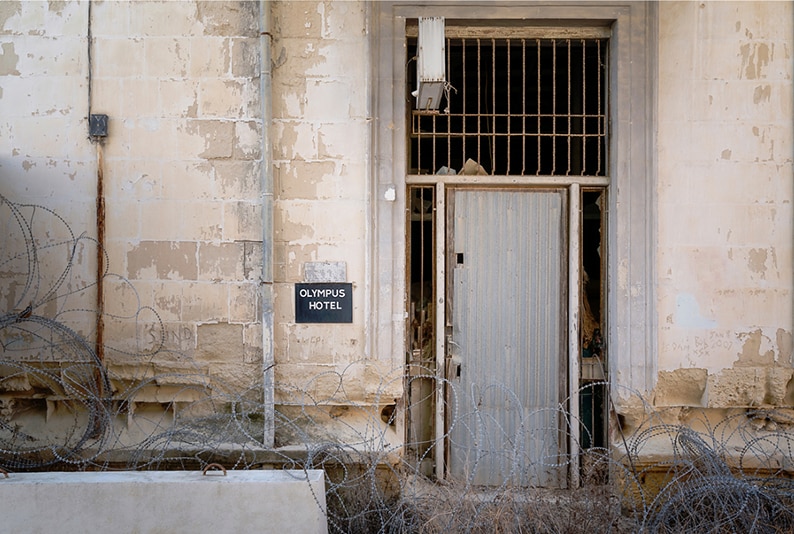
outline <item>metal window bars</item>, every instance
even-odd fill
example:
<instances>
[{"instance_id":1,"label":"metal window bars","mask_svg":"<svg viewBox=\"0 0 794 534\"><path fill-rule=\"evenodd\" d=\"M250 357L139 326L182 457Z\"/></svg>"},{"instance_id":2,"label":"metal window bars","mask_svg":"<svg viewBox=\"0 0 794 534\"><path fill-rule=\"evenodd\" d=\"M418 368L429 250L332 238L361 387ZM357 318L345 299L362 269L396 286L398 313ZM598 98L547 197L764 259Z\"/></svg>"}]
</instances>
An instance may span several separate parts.
<instances>
[{"instance_id":1,"label":"metal window bars","mask_svg":"<svg viewBox=\"0 0 794 534\"><path fill-rule=\"evenodd\" d=\"M447 78L453 88L442 111L411 110L409 140L409 174L450 174L454 173L532 176L606 176L608 136L607 105L607 66L608 38L549 38L447 37ZM414 85L409 68L409 87Z\"/></svg>"}]
</instances>

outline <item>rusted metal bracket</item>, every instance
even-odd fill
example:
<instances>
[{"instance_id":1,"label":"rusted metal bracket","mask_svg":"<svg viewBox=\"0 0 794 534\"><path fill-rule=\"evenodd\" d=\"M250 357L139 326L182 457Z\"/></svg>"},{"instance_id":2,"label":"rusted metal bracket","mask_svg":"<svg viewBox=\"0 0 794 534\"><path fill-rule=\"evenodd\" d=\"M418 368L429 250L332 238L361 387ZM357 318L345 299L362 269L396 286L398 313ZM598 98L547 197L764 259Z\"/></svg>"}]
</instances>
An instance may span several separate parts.
<instances>
[{"instance_id":1,"label":"rusted metal bracket","mask_svg":"<svg viewBox=\"0 0 794 534\"><path fill-rule=\"evenodd\" d=\"M210 469L214 469L222 471L223 476L227 476L227 472L225 468L221 465L217 463L210 463L203 469L202 473L205 477Z\"/></svg>"}]
</instances>

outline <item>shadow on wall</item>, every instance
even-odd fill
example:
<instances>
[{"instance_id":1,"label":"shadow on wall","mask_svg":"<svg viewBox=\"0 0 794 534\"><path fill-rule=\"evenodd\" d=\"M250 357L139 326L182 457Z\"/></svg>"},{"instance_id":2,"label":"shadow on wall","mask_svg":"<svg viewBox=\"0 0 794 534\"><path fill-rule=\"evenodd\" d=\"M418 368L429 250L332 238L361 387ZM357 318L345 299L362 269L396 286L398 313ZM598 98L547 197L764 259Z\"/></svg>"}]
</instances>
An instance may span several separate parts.
<instances>
[{"instance_id":1,"label":"shadow on wall","mask_svg":"<svg viewBox=\"0 0 794 534\"><path fill-rule=\"evenodd\" d=\"M657 412L636 394L632 403L646 417L622 428L613 412L613 449L588 448L577 458L539 455L534 449L548 436L532 411L517 409L520 419L512 429L495 428L477 402L460 404L476 407L468 414L449 406L450 425L473 436L467 443L489 443L467 449L464 475L440 484L421 475L422 460L433 457L437 443L404 444L394 431L394 420L404 416L404 405L386 396L395 382L434 379L433 373L395 371L379 385L384 393L365 406L346 397L344 387L356 365L310 380L304 388L276 386L284 402L273 414L277 438L299 446L272 448L264 444L265 408L261 389L238 390L213 378L186 354L165 350L162 344L139 343L137 337L151 332L136 325L162 324L155 310L139 304L100 314L94 305L96 282L87 272L97 272L87 259L96 257L97 242L84 235L77 235L58 214L39 206L16 204L0 196L0 421L0 464L6 471L149 469L197 469L218 461L235 470L280 467L325 470L328 526L331 532L608 532L791 531L794 527L794 495L792 443L794 419L783 410L736 410L714 422L712 412L689 410L683 425L680 411ZM564 480L576 460L584 487L566 492L539 489L536 473L554 471ZM102 348L105 360L98 358L94 332L98 316L125 324L129 339L108 339ZM340 384L332 398L313 398L314 380L332 380ZM554 412L567 432L583 427L562 405ZM475 483L479 465L499 474L486 487ZM515 400L513 393L495 383L477 390ZM104 276L136 296L133 284L107 271ZM448 383L452 399L469 394Z\"/></svg>"}]
</instances>

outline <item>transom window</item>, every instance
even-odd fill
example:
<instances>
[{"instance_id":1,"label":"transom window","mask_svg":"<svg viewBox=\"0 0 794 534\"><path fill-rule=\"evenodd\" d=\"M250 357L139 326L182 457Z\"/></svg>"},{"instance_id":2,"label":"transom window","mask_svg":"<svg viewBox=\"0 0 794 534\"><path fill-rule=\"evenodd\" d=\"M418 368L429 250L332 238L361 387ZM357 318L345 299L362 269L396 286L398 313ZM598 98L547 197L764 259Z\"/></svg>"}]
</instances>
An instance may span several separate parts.
<instances>
[{"instance_id":1,"label":"transom window","mask_svg":"<svg viewBox=\"0 0 794 534\"><path fill-rule=\"evenodd\" d=\"M606 72L608 45L607 38L563 37L548 38L469 36L450 37L455 28L448 28L446 42L447 99L438 111L416 109L412 103L408 148L409 174L451 173L530 176L603 176L607 174L608 101ZM415 87L415 68L407 69L409 87ZM416 54L416 39L410 39L408 53L410 58Z\"/></svg>"}]
</instances>

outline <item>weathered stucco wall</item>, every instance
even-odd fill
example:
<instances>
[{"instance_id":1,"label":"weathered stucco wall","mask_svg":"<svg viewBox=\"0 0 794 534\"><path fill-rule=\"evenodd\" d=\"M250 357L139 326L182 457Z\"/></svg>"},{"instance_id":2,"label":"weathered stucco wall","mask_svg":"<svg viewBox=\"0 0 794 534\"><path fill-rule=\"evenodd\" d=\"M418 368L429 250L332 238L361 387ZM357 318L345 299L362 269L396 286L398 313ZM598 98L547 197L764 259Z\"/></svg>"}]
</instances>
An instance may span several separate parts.
<instances>
[{"instance_id":1,"label":"weathered stucco wall","mask_svg":"<svg viewBox=\"0 0 794 534\"><path fill-rule=\"evenodd\" d=\"M0 7L0 174L0 192L15 202L35 202L58 212L77 234L97 235L95 204L98 174L103 175L107 214L105 243L110 272L120 276L105 278L105 356L116 391L122 391L142 377L165 372L210 374L216 387L238 391L250 386L262 388L262 322L258 290L262 258L262 225L260 189L262 127L259 76L259 6L258 2L91 2L90 29L92 36L89 83L89 2L1 2ZM135 393L135 401L156 402L181 399L180 389L160 390L170 384L166 379ZM89 100L92 113L109 115L109 133L100 146L88 137ZM80 307L88 311L74 327L91 340L94 335L95 292L92 287ZM74 268L84 279L96 278L95 258L85 253ZM73 306L76 295L63 295L55 307ZM173 377L172 382L195 383L195 378ZM43 270L44 277L58 274L56 268Z\"/></svg>"},{"instance_id":2,"label":"weathered stucco wall","mask_svg":"<svg viewBox=\"0 0 794 534\"><path fill-rule=\"evenodd\" d=\"M263 232L261 211L262 149L259 6L257 2L160 2L92 2L91 112L110 116L110 133L101 148L108 218L106 240L110 271L123 277L105 280L106 332L107 360L121 389L142 373L141 361L122 353L145 354L164 340L166 349L147 372L198 370L239 389L262 383L262 303L259 298ZM767 405L794 406L792 371L792 287L794 107L793 98L794 7L788 2L659 2L658 7L658 58L656 84L657 166L658 379L652 400L657 406L723 408ZM369 2L321 1L271 2L274 196L274 326L276 401L281 407L328 403L316 416L329 425L351 413L350 404L391 404L402 395L400 341L389 354L368 352L377 326L371 306L374 257L372 129L374 93ZM88 2L0 2L0 193L17 202L35 202L57 211L77 233L95 234L94 208L100 149L88 139ZM296 324L293 285L305 279L307 262L336 262L344 265L344 279L354 285L352 324ZM16 278L0 286L0 302L9 309L25 302ZM137 392L141 401L161 402L184 390L155 388ZM75 283L91 279L97 268L87 256L73 273ZM90 310L95 298L90 289L67 298ZM95 324L90 315L72 327L91 338ZM384 312L398 324L405 310L392 308ZM66 297L39 311L54 314ZM378 280L383 289L398 281Z\"/></svg>"},{"instance_id":3,"label":"weathered stucco wall","mask_svg":"<svg viewBox=\"0 0 794 534\"><path fill-rule=\"evenodd\" d=\"M0 192L14 202L35 202L57 211L77 234L97 235L95 208L98 174L102 173L107 212L104 245L112 275L104 280L104 357L116 392L129 391L140 379L158 379L134 393L134 402L154 404L196 400L196 375L210 375L213 388L261 395L263 339L260 291L263 255L262 184L263 180L260 9L265 5L272 17L272 149L276 203L273 216L275 381L277 404L391 404L402 394L401 370L388 353L383 364L366 350L369 239L370 127L369 43L366 2L91 2L19 2L0 4L0 102L4 119L0 132ZM345 279L353 284L353 322L349 324L295 324L294 284L304 280L307 261L344 264ZM69 324L91 342L95 335L96 291L91 287L79 292L81 315ZM99 145L88 137L88 112L109 116L109 134ZM95 259L86 252L69 275L90 284L96 275ZM2 291L10 311L21 301L16 287ZM73 304L79 295L70 294L57 302ZM59 274L57 266L44 270L53 277ZM89 20L92 39L89 61Z\"/></svg>"},{"instance_id":4,"label":"weathered stucco wall","mask_svg":"<svg viewBox=\"0 0 794 534\"><path fill-rule=\"evenodd\" d=\"M0 164L2 168L2 192L9 197L15 196L55 204L62 216L79 228L92 224L95 193L94 179L96 175L94 151L86 139L87 125L79 123L86 115L87 98L86 71L86 6L77 3L3 2L0 6L0 99L3 119L0 128Z\"/></svg>"},{"instance_id":5,"label":"weathered stucco wall","mask_svg":"<svg viewBox=\"0 0 794 534\"><path fill-rule=\"evenodd\" d=\"M793 89L794 9L789 2L659 2L658 129L658 173L659 379L655 394L655 404L714 407L794 404L794 383L792 379L792 223L794 127Z\"/></svg>"},{"instance_id":6,"label":"weathered stucco wall","mask_svg":"<svg viewBox=\"0 0 794 534\"><path fill-rule=\"evenodd\" d=\"M368 214L370 186L370 68L366 2L273 2L273 85L275 193L275 307L276 379L283 384L306 387L317 400L377 401L384 392L379 373L397 370L378 365L381 357L391 365L391 355L369 355L366 350L367 257L371 223ZM353 322L349 324L295 324L294 283L305 281L306 262L342 262L346 270L345 281L353 283ZM287 404L296 400L281 394L277 399ZM338 373L343 373L343 391L339 389ZM324 373L332 373L321 380L314 378Z\"/></svg>"},{"instance_id":7,"label":"weathered stucco wall","mask_svg":"<svg viewBox=\"0 0 794 534\"><path fill-rule=\"evenodd\" d=\"M192 356L200 369L236 388L261 383L262 335L257 287L261 269L262 216L259 199L261 172L261 115L259 77L259 9L256 2L121 2L109 2L95 5L91 29L94 36L94 113L108 113L113 124L104 151L107 170L108 247L111 265L130 280L143 304L151 305L163 320L166 347ZM154 348L159 341L158 325L145 318L137 323L137 350ZM110 283L105 297L109 307L129 305L130 293L124 282ZM124 329L114 331L111 323L107 338L125 339Z\"/></svg>"}]
</instances>

